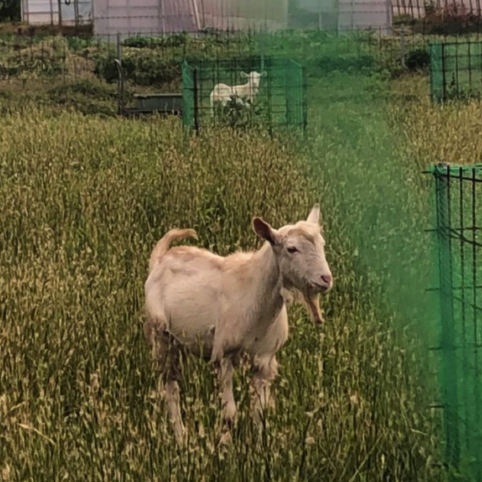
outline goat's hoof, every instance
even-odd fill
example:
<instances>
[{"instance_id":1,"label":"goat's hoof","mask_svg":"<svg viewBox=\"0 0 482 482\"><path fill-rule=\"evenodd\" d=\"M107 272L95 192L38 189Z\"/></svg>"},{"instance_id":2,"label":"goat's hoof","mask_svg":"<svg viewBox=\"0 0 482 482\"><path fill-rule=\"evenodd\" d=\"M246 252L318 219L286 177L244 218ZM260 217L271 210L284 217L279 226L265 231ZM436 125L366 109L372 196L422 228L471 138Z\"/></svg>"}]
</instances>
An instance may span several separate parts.
<instances>
[{"instance_id":1,"label":"goat's hoof","mask_svg":"<svg viewBox=\"0 0 482 482\"><path fill-rule=\"evenodd\" d=\"M235 424L235 418L233 417L225 417L227 416L223 417L223 423L224 427L228 430L232 430Z\"/></svg>"},{"instance_id":2,"label":"goat's hoof","mask_svg":"<svg viewBox=\"0 0 482 482\"><path fill-rule=\"evenodd\" d=\"M187 434L186 430L183 425L179 425L179 426L174 427L174 431L175 439L178 445L182 447L186 446L187 440Z\"/></svg>"},{"instance_id":3,"label":"goat's hoof","mask_svg":"<svg viewBox=\"0 0 482 482\"><path fill-rule=\"evenodd\" d=\"M235 403L230 402L232 403L228 403L224 406L223 415L223 420L224 424L231 426L233 426L235 421L236 415L237 412Z\"/></svg>"},{"instance_id":4,"label":"goat's hoof","mask_svg":"<svg viewBox=\"0 0 482 482\"><path fill-rule=\"evenodd\" d=\"M232 438L230 430L225 430L220 439L219 442L220 445L224 445L224 446L228 445L232 443Z\"/></svg>"},{"instance_id":5,"label":"goat's hoof","mask_svg":"<svg viewBox=\"0 0 482 482\"><path fill-rule=\"evenodd\" d=\"M235 410L227 410L223 415L223 421L224 427L230 430L234 427L235 424L236 412Z\"/></svg>"},{"instance_id":6,"label":"goat's hoof","mask_svg":"<svg viewBox=\"0 0 482 482\"><path fill-rule=\"evenodd\" d=\"M315 325L324 325L325 321L325 318L322 316L317 316L314 320Z\"/></svg>"}]
</instances>

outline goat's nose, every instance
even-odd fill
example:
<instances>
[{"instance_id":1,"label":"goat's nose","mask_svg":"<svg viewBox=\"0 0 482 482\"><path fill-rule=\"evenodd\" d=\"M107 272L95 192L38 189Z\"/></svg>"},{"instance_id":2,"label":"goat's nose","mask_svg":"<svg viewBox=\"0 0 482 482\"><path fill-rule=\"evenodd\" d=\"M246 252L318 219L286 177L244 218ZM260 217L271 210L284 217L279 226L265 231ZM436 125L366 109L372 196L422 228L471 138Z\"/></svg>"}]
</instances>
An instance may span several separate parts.
<instances>
[{"instance_id":1,"label":"goat's nose","mask_svg":"<svg viewBox=\"0 0 482 482\"><path fill-rule=\"evenodd\" d=\"M333 283L332 282L333 279L331 274L324 274L326 275L321 275L321 279L325 285L329 286Z\"/></svg>"}]
</instances>

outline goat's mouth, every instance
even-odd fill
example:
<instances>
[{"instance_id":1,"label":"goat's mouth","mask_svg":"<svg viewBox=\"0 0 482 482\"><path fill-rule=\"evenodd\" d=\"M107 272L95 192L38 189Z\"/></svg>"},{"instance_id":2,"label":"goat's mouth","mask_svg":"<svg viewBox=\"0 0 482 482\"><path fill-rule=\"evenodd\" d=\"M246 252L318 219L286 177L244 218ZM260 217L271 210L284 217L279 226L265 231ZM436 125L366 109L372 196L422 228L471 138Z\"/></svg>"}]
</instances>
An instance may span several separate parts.
<instances>
[{"instance_id":1,"label":"goat's mouth","mask_svg":"<svg viewBox=\"0 0 482 482\"><path fill-rule=\"evenodd\" d=\"M310 291L315 294L321 293L322 294L329 292L332 287L331 283L330 285L323 284L316 282L311 282L310 285L309 291Z\"/></svg>"}]
</instances>

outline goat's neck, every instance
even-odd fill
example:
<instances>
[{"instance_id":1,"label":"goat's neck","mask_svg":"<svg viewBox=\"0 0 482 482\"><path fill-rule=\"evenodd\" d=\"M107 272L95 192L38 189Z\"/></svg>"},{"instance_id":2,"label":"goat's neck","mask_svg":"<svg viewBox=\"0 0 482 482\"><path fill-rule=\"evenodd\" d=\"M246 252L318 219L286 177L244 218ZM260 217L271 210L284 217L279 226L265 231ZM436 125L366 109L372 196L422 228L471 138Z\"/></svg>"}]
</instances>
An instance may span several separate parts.
<instances>
[{"instance_id":1,"label":"goat's neck","mask_svg":"<svg viewBox=\"0 0 482 482\"><path fill-rule=\"evenodd\" d=\"M253 257L251 261L254 275L253 278L253 289L255 293L253 301L254 303L256 314L260 318L266 319L273 321L281 309L283 304L283 299L281 295L282 283L282 278L280 269L277 260L269 243L266 243Z\"/></svg>"},{"instance_id":2,"label":"goat's neck","mask_svg":"<svg viewBox=\"0 0 482 482\"><path fill-rule=\"evenodd\" d=\"M246 85L248 93L249 96L253 96L257 94L258 88L253 82L249 81L248 81L247 85Z\"/></svg>"}]
</instances>

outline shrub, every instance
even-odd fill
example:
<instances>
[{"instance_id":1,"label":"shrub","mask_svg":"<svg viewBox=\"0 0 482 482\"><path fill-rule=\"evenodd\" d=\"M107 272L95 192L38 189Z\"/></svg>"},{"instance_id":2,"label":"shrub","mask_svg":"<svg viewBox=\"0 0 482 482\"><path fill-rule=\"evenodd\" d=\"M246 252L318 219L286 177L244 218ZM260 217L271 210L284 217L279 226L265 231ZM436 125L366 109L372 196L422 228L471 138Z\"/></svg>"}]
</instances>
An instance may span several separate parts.
<instances>
[{"instance_id":1,"label":"shrub","mask_svg":"<svg viewBox=\"0 0 482 482\"><path fill-rule=\"evenodd\" d=\"M116 101L117 95L117 91L114 87L94 80L84 79L79 81L70 83L65 83L51 88L48 92L48 100L53 104L72 108L84 114L100 114L104 116L114 116L117 112L117 106Z\"/></svg>"},{"instance_id":2,"label":"shrub","mask_svg":"<svg viewBox=\"0 0 482 482\"><path fill-rule=\"evenodd\" d=\"M152 50L132 49L126 48L123 53L122 64L124 79L131 81L139 85L168 84L181 79L181 68L180 61L172 57L167 58L160 53ZM114 61L117 55L111 50L110 51L97 53L94 57L95 65L94 72L98 77L103 79L108 82L115 82L118 78L118 71Z\"/></svg>"},{"instance_id":3,"label":"shrub","mask_svg":"<svg viewBox=\"0 0 482 482\"><path fill-rule=\"evenodd\" d=\"M426 48L422 47L419 47L412 50L407 54L405 62L406 66L409 70L420 70L425 69L429 66L430 62L430 54Z\"/></svg>"}]
</instances>

